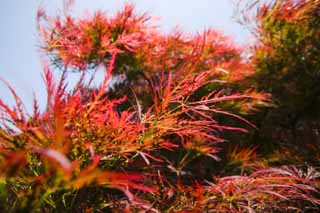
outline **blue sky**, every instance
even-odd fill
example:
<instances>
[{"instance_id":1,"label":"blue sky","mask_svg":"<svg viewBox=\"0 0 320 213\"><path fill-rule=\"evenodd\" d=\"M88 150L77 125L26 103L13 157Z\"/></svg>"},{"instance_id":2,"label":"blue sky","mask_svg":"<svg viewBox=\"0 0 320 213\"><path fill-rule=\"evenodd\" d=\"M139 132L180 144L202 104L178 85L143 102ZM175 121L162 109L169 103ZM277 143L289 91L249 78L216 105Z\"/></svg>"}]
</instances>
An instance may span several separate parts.
<instances>
[{"instance_id":1,"label":"blue sky","mask_svg":"<svg viewBox=\"0 0 320 213\"><path fill-rule=\"evenodd\" d=\"M41 76L41 66L39 58L40 54L38 48L38 39L35 20L37 9L40 6L45 7L52 14L62 11L62 0L2 0L0 10L0 25L1 29L0 38L0 77L5 79L14 87L28 109L30 109L34 92L38 98L41 106L44 107L45 103L46 95L43 82ZM148 11L152 15L156 16L160 18L159 23L163 31L169 32L176 26L185 31L192 33L211 27L223 32L228 35L232 36L237 42L243 42L248 36L248 32L241 26L232 19L233 11L233 6L230 0L199 0L195 1L189 0L131 0L136 6L138 11L144 12ZM85 13L85 11L90 12L99 9L112 13L116 12L126 1L122 0L77 0L72 12L78 16ZM12 99L8 90L0 82L0 98L8 103L12 103Z\"/></svg>"}]
</instances>

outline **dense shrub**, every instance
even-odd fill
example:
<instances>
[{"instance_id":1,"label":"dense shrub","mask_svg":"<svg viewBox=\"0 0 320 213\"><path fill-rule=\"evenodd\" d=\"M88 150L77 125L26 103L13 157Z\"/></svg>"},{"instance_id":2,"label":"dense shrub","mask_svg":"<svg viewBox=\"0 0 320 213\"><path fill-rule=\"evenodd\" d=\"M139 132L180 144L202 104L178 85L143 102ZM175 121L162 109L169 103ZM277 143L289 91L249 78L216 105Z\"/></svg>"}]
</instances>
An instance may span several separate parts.
<instances>
[{"instance_id":1,"label":"dense shrub","mask_svg":"<svg viewBox=\"0 0 320 213\"><path fill-rule=\"evenodd\" d=\"M252 115L257 109L269 104L269 95L249 84L256 76L257 63L250 64L241 57L243 51L227 37L213 30L208 30L193 36L178 32L163 34L153 25L152 18L146 14L137 16L132 5L127 5L118 13L111 17L99 11L90 17L79 19L71 17L49 17L42 8L38 13L38 23L42 49L48 56L50 64L56 69L61 69L59 78L55 80L50 66L45 63L43 74L48 94L46 110L40 111L35 99L33 113L26 112L20 99L13 89L4 80L17 103L12 107L1 101L0 156L0 208L7 212L28 211L42 212L65 211L75 212L136 211L161 212L207 211L218 212L247 212L294 211L319 208L318 194L319 174L314 167L285 166L271 169L254 146L244 147L239 137L256 126L240 115ZM93 70L104 68L104 77L98 87L92 84ZM80 78L73 88L67 88L68 72L80 72Z\"/></svg>"},{"instance_id":2,"label":"dense shrub","mask_svg":"<svg viewBox=\"0 0 320 213\"><path fill-rule=\"evenodd\" d=\"M271 152L278 150L287 150L293 158L288 158L284 161L295 163L302 163L306 161L310 164L318 165L320 117L319 116L319 89L320 81L318 56L320 52L319 45L319 29L320 17L319 12L320 2L316 0L301 0L297 1L287 0L279 0L266 2L260 1L254 2L254 7L251 0L247 5L247 8L243 9L243 21L247 24L256 23L250 26L255 35L257 40L252 49L252 58L251 62L255 67L255 73L252 77L250 83L259 91L269 92L272 96L273 107L263 109L251 119L259 127L253 140L269 147ZM259 8L256 11L252 8Z\"/></svg>"}]
</instances>

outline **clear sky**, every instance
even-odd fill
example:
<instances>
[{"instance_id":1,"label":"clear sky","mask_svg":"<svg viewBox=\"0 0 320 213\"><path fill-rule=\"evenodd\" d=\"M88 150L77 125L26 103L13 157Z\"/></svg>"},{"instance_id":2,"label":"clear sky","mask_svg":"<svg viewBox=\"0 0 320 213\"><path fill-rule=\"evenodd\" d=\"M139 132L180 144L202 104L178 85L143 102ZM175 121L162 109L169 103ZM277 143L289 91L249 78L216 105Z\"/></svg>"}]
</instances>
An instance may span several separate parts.
<instances>
[{"instance_id":1,"label":"clear sky","mask_svg":"<svg viewBox=\"0 0 320 213\"><path fill-rule=\"evenodd\" d=\"M41 75L42 70L39 58L40 54L37 47L38 39L35 20L38 7L41 6L47 9L52 13L58 12L62 10L62 0L1 0L0 9L0 77L6 79L16 90L21 97L27 108L30 109L34 92L38 98L41 106L45 106L46 95ZM128 1L135 4L138 11L147 12L160 18L159 24L162 30L168 32L176 26L187 32L193 33L211 27L223 32L228 35L232 36L237 42L243 42L248 35L244 28L238 24L232 19L233 11L233 6L230 0L134 0ZM117 11L127 1L121 0L77 0L72 12L78 16L82 14L86 11L91 12L97 9L101 9L110 13ZM12 99L8 90L0 82L0 98L8 103L12 103Z\"/></svg>"}]
</instances>

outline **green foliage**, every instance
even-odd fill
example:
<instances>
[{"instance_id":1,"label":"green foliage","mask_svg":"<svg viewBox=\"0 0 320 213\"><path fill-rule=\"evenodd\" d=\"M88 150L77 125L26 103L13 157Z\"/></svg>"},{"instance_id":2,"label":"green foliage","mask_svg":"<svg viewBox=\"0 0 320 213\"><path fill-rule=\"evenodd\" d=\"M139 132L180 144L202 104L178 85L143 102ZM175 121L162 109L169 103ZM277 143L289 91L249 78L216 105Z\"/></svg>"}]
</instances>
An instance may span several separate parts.
<instances>
[{"instance_id":1,"label":"green foliage","mask_svg":"<svg viewBox=\"0 0 320 213\"><path fill-rule=\"evenodd\" d=\"M313 107L315 100L319 95L320 65L318 58L320 52L319 33L320 26L319 3L312 1L300 1L296 3L292 1L276 1L273 5L260 12L258 25L259 41L262 43L257 46L255 58L258 82L257 86L263 90L272 93L277 105L291 113L295 114Z\"/></svg>"},{"instance_id":2,"label":"green foliage","mask_svg":"<svg viewBox=\"0 0 320 213\"><path fill-rule=\"evenodd\" d=\"M264 109L249 119L256 123L259 128L251 139L255 142L260 142L264 148L264 153L278 152L281 150L287 150L284 152L292 152L286 156L292 156L290 160L282 157L283 161L277 161L280 165L299 161L302 165L305 161L314 165L318 165L319 139L319 129L320 119L319 114L320 98L320 63L318 56L320 53L319 33L320 19L319 13L320 1L301 0L297 1L289 0L275 0L266 2L260 1L254 1L253 5L247 4L247 9L243 19L247 22L256 23L252 29L256 37L257 42L252 50L252 58L251 62L255 67L255 73L251 78L249 82L259 91L269 92L272 96L273 107Z\"/></svg>"}]
</instances>

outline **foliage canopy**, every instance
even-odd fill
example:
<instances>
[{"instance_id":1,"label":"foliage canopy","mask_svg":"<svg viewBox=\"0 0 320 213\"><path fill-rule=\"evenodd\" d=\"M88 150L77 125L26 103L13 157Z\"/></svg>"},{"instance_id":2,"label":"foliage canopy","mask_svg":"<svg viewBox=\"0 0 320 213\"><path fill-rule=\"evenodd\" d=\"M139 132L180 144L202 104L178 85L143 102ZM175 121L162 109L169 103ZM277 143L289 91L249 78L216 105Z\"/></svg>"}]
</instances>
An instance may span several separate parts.
<instances>
[{"instance_id":1,"label":"foliage canopy","mask_svg":"<svg viewBox=\"0 0 320 213\"><path fill-rule=\"evenodd\" d=\"M280 145L274 151L258 147L260 141L249 141L259 138L249 132L257 128L248 118L259 124L258 135L265 134L264 122L266 118L260 114L266 110L281 119L286 116L281 110L296 114L305 109L306 100L311 102L319 96L317 91L309 91L313 87L318 87L319 61L317 57L319 50L319 1L303 1L278 0L270 4L260 4L256 15L258 43L253 49L254 56L251 61L241 58L244 50L236 45L231 39L211 29L195 35L187 35L179 30L167 35L159 31L148 14L137 15L132 5L127 5L113 17L99 11L91 16L78 19L71 16L49 17L42 8L38 12L38 27L43 51L48 55L48 62L44 64L43 75L48 93L46 110L41 113L35 99L33 113L27 113L19 97L5 81L17 104L11 107L0 100L0 209L10 212L23 211L48 212L55 211L70 211L185 212L189 211L236 212L290 212L319 209L319 174L316 169L316 164L303 165L306 159L292 161L291 151ZM67 89L68 72L80 72L79 80L73 88ZM91 84L96 69L104 69L104 77L98 86ZM54 78L52 67L61 69L59 79ZM272 158L277 158L278 165L272 165ZM289 152L288 156L281 152L277 154L280 149ZM318 146L311 141L313 152ZM270 108L272 102L279 106Z\"/></svg>"}]
</instances>

